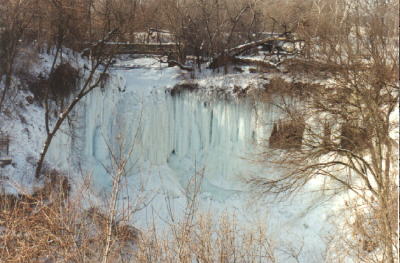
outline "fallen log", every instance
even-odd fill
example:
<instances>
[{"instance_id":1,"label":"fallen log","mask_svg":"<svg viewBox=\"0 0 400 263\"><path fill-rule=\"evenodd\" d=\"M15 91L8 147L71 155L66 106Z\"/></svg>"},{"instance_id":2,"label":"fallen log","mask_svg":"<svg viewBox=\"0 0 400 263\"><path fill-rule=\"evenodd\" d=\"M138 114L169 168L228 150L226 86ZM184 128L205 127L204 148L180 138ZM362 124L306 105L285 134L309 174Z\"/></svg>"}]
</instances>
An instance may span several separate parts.
<instances>
[{"instance_id":1,"label":"fallen log","mask_svg":"<svg viewBox=\"0 0 400 263\"><path fill-rule=\"evenodd\" d=\"M183 63L180 63L174 60L168 60L167 62L169 67L178 66L180 69L188 71L193 71L193 68L182 64Z\"/></svg>"},{"instance_id":2,"label":"fallen log","mask_svg":"<svg viewBox=\"0 0 400 263\"><path fill-rule=\"evenodd\" d=\"M235 58L235 61L240 64L251 65L253 65L264 69L273 71L277 72L281 72L281 71L278 66L279 66L279 64L275 64L268 61L260 60L245 58Z\"/></svg>"},{"instance_id":3,"label":"fallen log","mask_svg":"<svg viewBox=\"0 0 400 263\"><path fill-rule=\"evenodd\" d=\"M276 72L280 72L282 71L278 68L279 64L275 64L268 61L259 60L247 58L238 58L234 56L226 55L221 55L212 61L209 66L210 69L215 69L221 67L225 67L229 65L251 65L262 68L268 71L268 70Z\"/></svg>"},{"instance_id":4,"label":"fallen log","mask_svg":"<svg viewBox=\"0 0 400 263\"><path fill-rule=\"evenodd\" d=\"M279 36L273 36L269 37L259 40L248 43L243 44L229 49L224 50L224 52L213 59L208 68L214 69L223 66L234 64L239 64L254 65L269 68L271 68L280 72L278 66L280 64L276 64L266 61L243 58L237 58L237 56L248 50L255 48L259 46L272 43L272 45L278 47L277 41L282 41L286 43L290 43L303 42L303 40L295 39L290 35L281 35ZM292 52L288 52L280 54L283 55L296 54L296 49L293 49Z\"/></svg>"},{"instance_id":5,"label":"fallen log","mask_svg":"<svg viewBox=\"0 0 400 263\"><path fill-rule=\"evenodd\" d=\"M8 165L12 164L12 159L9 157L0 157L0 167L2 167L2 168Z\"/></svg>"},{"instance_id":6,"label":"fallen log","mask_svg":"<svg viewBox=\"0 0 400 263\"><path fill-rule=\"evenodd\" d=\"M225 50L225 54L227 54L231 56L235 56L239 55L245 51L259 46L265 44L272 42L278 41L291 42L289 43L303 42L303 40L294 40L294 39L290 37L280 36L273 36L275 37L270 37L244 44L235 47L230 49Z\"/></svg>"}]
</instances>

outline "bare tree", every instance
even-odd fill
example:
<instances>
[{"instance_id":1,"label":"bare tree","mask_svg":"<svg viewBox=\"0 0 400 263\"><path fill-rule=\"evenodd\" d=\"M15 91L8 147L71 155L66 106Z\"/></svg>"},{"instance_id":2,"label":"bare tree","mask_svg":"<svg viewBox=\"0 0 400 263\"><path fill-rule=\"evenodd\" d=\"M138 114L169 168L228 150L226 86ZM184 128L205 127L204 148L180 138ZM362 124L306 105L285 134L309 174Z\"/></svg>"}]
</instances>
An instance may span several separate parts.
<instances>
[{"instance_id":1,"label":"bare tree","mask_svg":"<svg viewBox=\"0 0 400 263\"><path fill-rule=\"evenodd\" d=\"M196 56L196 61L199 66L205 60L216 57L222 53L227 49L243 43L251 39L253 33L260 29L261 14L258 10L258 1L244 0L227 1L223 0L215 1L204 0L178 1L170 0L164 2L163 15L166 27L174 34L175 38L176 48L179 55L179 62L183 63L188 54Z\"/></svg>"},{"instance_id":2,"label":"bare tree","mask_svg":"<svg viewBox=\"0 0 400 263\"><path fill-rule=\"evenodd\" d=\"M301 107L294 108L290 105L283 106L287 119L300 126L306 121L300 149L286 150L284 155L275 153L282 150L267 150L263 160L286 170L287 172L275 178L256 178L251 181L266 193L291 193L303 188L308 182L316 178L322 178L321 190L328 194L335 194L345 191L349 191L360 200L366 209L364 214L357 210L359 219L374 223L377 227L370 227L369 237L374 240L364 240L368 242L373 241L379 249L371 249L366 256L368 262L395 262L398 255L397 239L397 198L393 196L397 188L398 141L394 141L393 134L398 126L395 116L399 101L398 66L397 44L392 40L396 39L398 16L390 11L395 6L394 2L372 4L368 1L357 1L357 8L336 8L343 23L332 26L338 33L328 37L333 42L328 42L326 50L320 49L314 57L336 67L333 84L320 86L304 91ZM369 227L363 225L365 231ZM333 7L326 2L326 6Z\"/></svg>"},{"instance_id":3,"label":"bare tree","mask_svg":"<svg viewBox=\"0 0 400 263\"><path fill-rule=\"evenodd\" d=\"M14 66L16 57L17 57L22 38L26 30L31 23L33 16L33 12L31 12L32 4L30 1L8 1L3 1L0 10L0 55L1 59L0 64L0 84L5 77L4 86L0 99L0 112L9 89L12 83L12 79L14 72Z\"/></svg>"},{"instance_id":4,"label":"bare tree","mask_svg":"<svg viewBox=\"0 0 400 263\"><path fill-rule=\"evenodd\" d=\"M135 147L131 147L130 151L125 155L123 145L124 143L120 137L119 139L119 145L120 149L118 150L119 154L111 150L111 146L108 146L111 157L112 165L111 163L113 173L111 174L112 178L112 183L111 196L109 201L109 205L107 213L108 216L106 224L106 228L105 232L106 236L103 250L102 259L102 263L106 263L109 262L109 256L113 241L113 227L115 223L118 210L117 204L118 198L120 191L120 186L122 178L127 175L127 171L129 167L129 161L131 161L131 156Z\"/></svg>"},{"instance_id":5,"label":"bare tree","mask_svg":"<svg viewBox=\"0 0 400 263\"><path fill-rule=\"evenodd\" d=\"M91 60L91 67L86 75L84 75L84 79L81 88L68 104L62 111L59 116L52 128L47 128L48 132L47 137L43 146L37 165L35 173L36 178L40 177L40 173L43 165L44 159L51 143L55 135L76 105L77 103L94 89L100 86L102 82L106 81L108 75L106 74L108 70L112 63L113 59L112 53L102 54L104 49L104 44L108 39L112 38L116 31L117 30L113 30L103 39L98 43L92 47L91 46L91 51L95 54Z\"/></svg>"}]
</instances>

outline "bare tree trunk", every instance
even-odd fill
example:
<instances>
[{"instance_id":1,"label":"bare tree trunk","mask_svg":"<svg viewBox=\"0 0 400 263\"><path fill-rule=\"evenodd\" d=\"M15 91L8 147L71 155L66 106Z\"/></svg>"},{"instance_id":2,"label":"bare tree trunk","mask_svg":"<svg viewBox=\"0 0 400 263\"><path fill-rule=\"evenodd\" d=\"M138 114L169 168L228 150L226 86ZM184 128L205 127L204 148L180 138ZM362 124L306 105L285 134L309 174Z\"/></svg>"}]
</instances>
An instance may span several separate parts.
<instances>
[{"instance_id":1,"label":"bare tree trunk","mask_svg":"<svg viewBox=\"0 0 400 263\"><path fill-rule=\"evenodd\" d=\"M113 180L112 193L110 202L109 211L108 210L109 215L107 223L106 236L106 240L103 253L102 262L103 263L107 263L111 247L112 242L112 238L113 226L115 224L115 220L117 209L117 200L120 187L121 176L122 177L124 173L124 167L122 166L123 167L118 167L117 173Z\"/></svg>"},{"instance_id":2,"label":"bare tree trunk","mask_svg":"<svg viewBox=\"0 0 400 263\"><path fill-rule=\"evenodd\" d=\"M13 70L8 70L8 71L5 75L6 80L5 78L4 89L1 97L0 104L0 112L1 114L1 110L6 97L6 93L7 93L9 88L11 85L11 71Z\"/></svg>"},{"instance_id":3,"label":"bare tree trunk","mask_svg":"<svg viewBox=\"0 0 400 263\"><path fill-rule=\"evenodd\" d=\"M65 111L61 113L54 127L49 133L43 146L43 150L41 151L39 161L37 162L37 166L35 172L35 177L39 179L42 168L45 157L48 151L50 145L56 133L60 128L64 121L68 117L69 113L73 110L76 104L84 97L95 88L98 87L102 80L104 79L105 73L108 69L111 63L111 59L109 59L105 67L99 77L95 82L95 83L91 85L93 79L97 69L100 64L98 61L91 71L89 76L79 94L74 98Z\"/></svg>"},{"instance_id":4,"label":"bare tree trunk","mask_svg":"<svg viewBox=\"0 0 400 263\"><path fill-rule=\"evenodd\" d=\"M106 74L112 62L113 55L110 55L105 58L99 58L92 64L92 68L87 79L86 80L77 96L72 100L66 109L61 113L52 130L49 129L47 138L46 139L41 152L40 155L35 172L35 177L39 179L42 168L44 160L50 145L56 133L60 128L63 123L68 117L69 113L73 110L75 106L80 100L97 87L105 80ZM105 42L114 37L118 30L115 29L111 31L101 40L88 49L91 53L92 49L104 48L104 42ZM93 84L93 79L99 66L104 64L104 68L95 82ZM103 53L99 49L98 53Z\"/></svg>"},{"instance_id":5,"label":"bare tree trunk","mask_svg":"<svg viewBox=\"0 0 400 263\"><path fill-rule=\"evenodd\" d=\"M6 66L4 88L0 102L0 112L1 114L1 109L6 97L6 93L7 93L11 85L12 80L13 68L15 58L17 51L17 46L16 41L12 41L12 44L10 44L10 49L12 50L8 50L9 54L7 54L6 62L7 68ZM0 78L2 77L0 74Z\"/></svg>"},{"instance_id":6,"label":"bare tree trunk","mask_svg":"<svg viewBox=\"0 0 400 263\"><path fill-rule=\"evenodd\" d=\"M16 1L16 3L12 3L4 4L5 10L0 10L0 17L4 15L6 17L4 21L0 21L4 29L0 30L1 35L0 36L1 38L5 37L5 41L1 39L2 45L1 47L4 52L3 56L0 59L4 61L5 68L0 72L0 83L3 76L1 74L5 74L5 84L3 92L0 101L0 113L6 97L6 94L11 86L13 71L14 64L21 38L23 35L26 29L31 23L32 15L27 13L26 5L28 1ZM8 20L7 22L7 15L10 15Z\"/></svg>"}]
</instances>

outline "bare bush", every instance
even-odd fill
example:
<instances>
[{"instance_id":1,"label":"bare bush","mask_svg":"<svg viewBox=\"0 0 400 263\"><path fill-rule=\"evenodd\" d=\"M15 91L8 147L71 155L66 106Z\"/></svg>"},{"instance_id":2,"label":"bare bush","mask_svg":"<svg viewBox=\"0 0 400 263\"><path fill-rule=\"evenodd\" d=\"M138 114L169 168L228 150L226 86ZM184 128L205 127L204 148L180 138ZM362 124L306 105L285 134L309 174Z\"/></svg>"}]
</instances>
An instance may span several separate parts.
<instances>
[{"instance_id":1,"label":"bare bush","mask_svg":"<svg viewBox=\"0 0 400 263\"><path fill-rule=\"evenodd\" d=\"M276 262L273 245L269 239L266 229L262 226L255 226L252 230L246 229L241 229L235 219L228 216L224 216L218 219L213 219L211 215L197 215L195 219L189 227L183 222L178 222L171 226L169 230L163 233L155 228L143 234L138 245L138 250L134 257L136 262L176 262L183 263L195 261L202 262Z\"/></svg>"},{"instance_id":2,"label":"bare bush","mask_svg":"<svg viewBox=\"0 0 400 263\"><path fill-rule=\"evenodd\" d=\"M111 234L113 242L110 253L115 259L120 261L124 254L133 250L129 250L138 238L138 230L132 226L114 221L108 224L108 213L94 207L86 209L85 201L88 195L87 186L82 186L78 195L70 196L70 184L67 178L55 171L50 171L45 181L44 186L37 189L32 194L22 193L17 196L8 194L1 194L0 211L0 226L2 227L0 257L5 262L46 262L50 261L63 262L98 262L102 257L102 249L109 234L109 225L113 226Z\"/></svg>"}]
</instances>

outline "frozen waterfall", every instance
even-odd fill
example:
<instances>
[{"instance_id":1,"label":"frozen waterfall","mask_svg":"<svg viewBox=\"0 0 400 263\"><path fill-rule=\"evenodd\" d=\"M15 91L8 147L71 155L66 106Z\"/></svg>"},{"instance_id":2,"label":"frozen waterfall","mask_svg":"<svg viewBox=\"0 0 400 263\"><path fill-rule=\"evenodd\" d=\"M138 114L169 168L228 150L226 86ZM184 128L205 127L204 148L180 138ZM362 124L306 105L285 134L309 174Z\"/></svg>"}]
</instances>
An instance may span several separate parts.
<instances>
[{"instance_id":1,"label":"frozen waterfall","mask_svg":"<svg viewBox=\"0 0 400 263\"><path fill-rule=\"evenodd\" d=\"M223 100L197 92L185 92L172 96L166 91L166 87L172 87L182 79L181 72L176 68L161 67L155 59L143 58L124 62L133 64L132 69L113 69L113 76L105 89L97 89L88 95L77 111L76 138L72 138L66 133L58 134L49 152L49 159L61 167L81 167L83 172L92 174L94 187L100 193L107 193L111 186L111 178L108 171L111 167L112 156L127 156L131 151L127 172L127 179L124 183L128 193L141 192L150 193L154 198L147 208L135 214L135 226L146 227L154 218L154 213L163 221L168 212L165 203L165 197L174 199L175 207L184 207L186 190L190 179L201 172L203 176L201 187L202 207L208 211L230 211L236 213L243 224L252 224L258 221L268 222L271 226L271 235L281 239L304 243L304 256L308 262L320 262L314 250L323 251L324 247L320 234L326 225L326 207L313 210L314 199L318 198L315 193L303 192L296 198L279 203L269 203L255 204L245 180L254 175L270 175L278 171L253 162L255 155L260 150L259 142L268 139L272 129L272 124L279 116L278 108L266 103L258 103L248 100ZM306 209L310 209L307 215L303 214ZM153 218L149 221L149 213Z\"/></svg>"},{"instance_id":2,"label":"frozen waterfall","mask_svg":"<svg viewBox=\"0 0 400 263\"><path fill-rule=\"evenodd\" d=\"M251 162L257 150L257 143L269 135L274 112L271 105L246 101L231 101L214 99L199 92L185 92L172 96L164 89L175 84L178 80L178 73L175 69L153 66L127 71L119 71L120 76L105 90L97 89L88 97L82 127L84 131L83 144L79 159L85 162L83 166L94 171L96 179L101 186L103 178L107 178L107 171L103 168L110 163L110 150L118 152L122 150L127 154L132 148L130 174L151 173L168 174L170 180L178 182L181 189L186 187L189 179L197 172L204 171L204 177L201 191L210 193L215 199L222 199L237 191L243 191L246 187L244 181L250 174L261 172L261 168Z\"/></svg>"}]
</instances>

